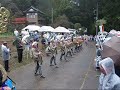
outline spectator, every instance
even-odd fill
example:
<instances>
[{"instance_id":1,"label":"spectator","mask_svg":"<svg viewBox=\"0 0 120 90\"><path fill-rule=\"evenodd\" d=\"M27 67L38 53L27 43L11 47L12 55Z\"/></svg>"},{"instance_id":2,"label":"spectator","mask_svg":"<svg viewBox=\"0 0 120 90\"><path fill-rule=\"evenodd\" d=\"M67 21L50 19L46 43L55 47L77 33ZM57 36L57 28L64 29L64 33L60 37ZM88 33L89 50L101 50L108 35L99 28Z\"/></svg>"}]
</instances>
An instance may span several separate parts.
<instances>
[{"instance_id":1,"label":"spectator","mask_svg":"<svg viewBox=\"0 0 120 90\"><path fill-rule=\"evenodd\" d=\"M3 66L0 64L0 87L2 86L2 82L3 83L6 81L7 77L7 73Z\"/></svg>"},{"instance_id":2,"label":"spectator","mask_svg":"<svg viewBox=\"0 0 120 90\"><path fill-rule=\"evenodd\" d=\"M2 46L1 47L2 52L2 56L4 64L4 67L7 72L9 72L9 66L10 54L10 49L8 47L7 42L3 42Z\"/></svg>"},{"instance_id":3,"label":"spectator","mask_svg":"<svg viewBox=\"0 0 120 90\"><path fill-rule=\"evenodd\" d=\"M109 58L106 58L101 61L100 61L99 65L100 63L100 68L101 74L99 78L99 88L97 89L102 90L119 90L120 88L120 79L115 73L114 67L114 63L112 59L108 57Z\"/></svg>"},{"instance_id":4,"label":"spectator","mask_svg":"<svg viewBox=\"0 0 120 90\"><path fill-rule=\"evenodd\" d=\"M97 56L101 56L101 50L99 45L97 43L96 46L96 54Z\"/></svg>"},{"instance_id":5,"label":"spectator","mask_svg":"<svg viewBox=\"0 0 120 90\"><path fill-rule=\"evenodd\" d=\"M19 35L19 33L17 29L15 29L14 32L15 37L18 37Z\"/></svg>"},{"instance_id":6,"label":"spectator","mask_svg":"<svg viewBox=\"0 0 120 90\"><path fill-rule=\"evenodd\" d=\"M18 36L20 37L17 37L13 43L14 46L16 46L18 55L18 62L21 63L22 62L23 50L23 44L21 40L21 35Z\"/></svg>"},{"instance_id":7,"label":"spectator","mask_svg":"<svg viewBox=\"0 0 120 90\"><path fill-rule=\"evenodd\" d=\"M40 39L39 33L35 32L34 36L34 40L38 42L39 42L39 37Z\"/></svg>"}]
</instances>

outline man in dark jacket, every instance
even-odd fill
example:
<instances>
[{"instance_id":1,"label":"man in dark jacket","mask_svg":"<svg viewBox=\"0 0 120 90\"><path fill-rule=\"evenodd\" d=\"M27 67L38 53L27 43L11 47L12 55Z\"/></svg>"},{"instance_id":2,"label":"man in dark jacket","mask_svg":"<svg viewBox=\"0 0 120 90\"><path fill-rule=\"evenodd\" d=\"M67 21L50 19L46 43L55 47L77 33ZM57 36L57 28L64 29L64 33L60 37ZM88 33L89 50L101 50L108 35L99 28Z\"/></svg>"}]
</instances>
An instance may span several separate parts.
<instances>
[{"instance_id":1,"label":"man in dark jacket","mask_svg":"<svg viewBox=\"0 0 120 90\"><path fill-rule=\"evenodd\" d=\"M22 62L23 50L23 44L21 40L21 35L18 37L17 37L13 43L13 45L15 45L17 49L18 57L18 62L21 63Z\"/></svg>"}]
</instances>

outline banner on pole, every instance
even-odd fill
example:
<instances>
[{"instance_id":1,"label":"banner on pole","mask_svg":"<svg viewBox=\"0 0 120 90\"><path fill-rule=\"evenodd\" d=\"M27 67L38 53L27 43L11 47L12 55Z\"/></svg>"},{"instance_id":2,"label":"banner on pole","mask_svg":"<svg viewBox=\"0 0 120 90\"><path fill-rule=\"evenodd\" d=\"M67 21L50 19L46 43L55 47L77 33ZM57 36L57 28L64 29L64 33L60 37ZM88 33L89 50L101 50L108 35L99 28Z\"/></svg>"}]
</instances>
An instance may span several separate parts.
<instances>
[{"instance_id":1,"label":"banner on pole","mask_svg":"<svg viewBox=\"0 0 120 90\"><path fill-rule=\"evenodd\" d=\"M102 24L100 27L99 25L100 32L104 32L104 26Z\"/></svg>"}]
</instances>

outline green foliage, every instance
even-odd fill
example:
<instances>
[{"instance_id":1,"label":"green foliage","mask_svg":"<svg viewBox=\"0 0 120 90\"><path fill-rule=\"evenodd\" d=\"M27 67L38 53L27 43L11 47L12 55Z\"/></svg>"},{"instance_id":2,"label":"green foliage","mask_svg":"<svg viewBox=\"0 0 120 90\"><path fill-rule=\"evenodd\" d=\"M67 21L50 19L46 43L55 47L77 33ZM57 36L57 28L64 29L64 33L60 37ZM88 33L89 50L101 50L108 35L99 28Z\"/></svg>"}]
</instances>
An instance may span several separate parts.
<instances>
[{"instance_id":1,"label":"green foliage","mask_svg":"<svg viewBox=\"0 0 120 90\"><path fill-rule=\"evenodd\" d=\"M0 33L0 37L8 37L13 36L13 33L11 32L7 32L5 33Z\"/></svg>"},{"instance_id":2,"label":"green foliage","mask_svg":"<svg viewBox=\"0 0 120 90\"><path fill-rule=\"evenodd\" d=\"M96 25L99 26L105 24L106 24L106 20L102 19L96 21Z\"/></svg>"},{"instance_id":3,"label":"green foliage","mask_svg":"<svg viewBox=\"0 0 120 90\"><path fill-rule=\"evenodd\" d=\"M120 6L120 0L101 0L102 5L101 3L102 10L101 11L102 16L104 16L104 18L107 22L106 26L105 24L105 29L108 31L112 29L114 29L119 30L120 26L119 27L120 23L120 18L119 20L120 14L119 15L120 11L120 8L119 10Z\"/></svg>"},{"instance_id":4,"label":"green foliage","mask_svg":"<svg viewBox=\"0 0 120 90\"><path fill-rule=\"evenodd\" d=\"M32 4L31 5L31 0L12 0L20 9L20 10L24 11L29 8Z\"/></svg>"},{"instance_id":5,"label":"green foliage","mask_svg":"<svg viewBox=\"0 0 120 90\"><path fill-rule=\"evenodd\" d=\"M69 22L68 17L67 19L66 15L62 15L62 16L57 17L54 22L53 25L53 27L64 26L62 27L70 28L72 24L73 23Z\"/></svg>"},{"instance_id":6,"label":"green foliage","mask_svg":"<svg viewBox=\"0 0 120 90\"><path fill-rule=\"evenodd\" d=\"M79 23L75 23L74 27L76 30L80 30L78 29L81 28L81 24Z\"/></svg>"},{"instance_id":7,"label":"green foliage","mask_svg":"<svg viewBox=\"0 0 120 90\"><path fill-rule=\"evenodd\" d=\"M103 26L105 26L105 30L110 31L108 30L114 29L119 30L120 26L120 0L73 0L71 1L76 1L77 3L70 2L71 0L10 0L12 1L8 0L0 0L1 4L2 2L3 6L5 6L9 8L8 6L12 6L11 7L13 6L7 3L15 3L15 4L19 9L23 11L29 8L31 5L37 8L45 13L46 13L47 19L48 24L51 24L52 12L52 7L53 9L53 15L54 25L55 27L59 25L67 27L73 27L75 23L80 23L81 25L81 27L85 27L88 28L88 33L90 34L94 34L95 32L95 23L96 25L94 18L95 16L93 12L96 9L97 1L99 1L98 6L99 13L98 18L99 20L103 19L106 20L107 23ZM12 14L11 14L13 17L15 13L16 15L17 9L15 11L14 6L11 10ZM97 23L98 25L106 23L103 21L97 21ZM15 16L19 16L19 12L18 14ZM64 14L65 16L65 17L63 16ZM79 7L78 5L79 2ZM64 18L66 17L67 19Z\"/></svg>"}]
</instances>

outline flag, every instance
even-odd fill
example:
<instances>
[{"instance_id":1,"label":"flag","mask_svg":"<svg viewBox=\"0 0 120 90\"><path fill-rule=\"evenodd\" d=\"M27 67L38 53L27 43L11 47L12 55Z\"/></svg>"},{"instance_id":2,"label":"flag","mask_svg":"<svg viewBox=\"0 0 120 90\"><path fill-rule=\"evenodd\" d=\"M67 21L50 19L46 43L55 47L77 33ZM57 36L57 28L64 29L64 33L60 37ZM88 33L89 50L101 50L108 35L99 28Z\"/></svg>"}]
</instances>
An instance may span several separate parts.
<instances>
[{"instance_id":1,"label":"flag","mask_svg":"<svg viewBox=\"0 0 120 90\"><path fill-rule=\"evenodd\" d=\"M100 32L104 32L104 26L102 24L100 27L99 25Z\"/></svg>"}]
</instances>

